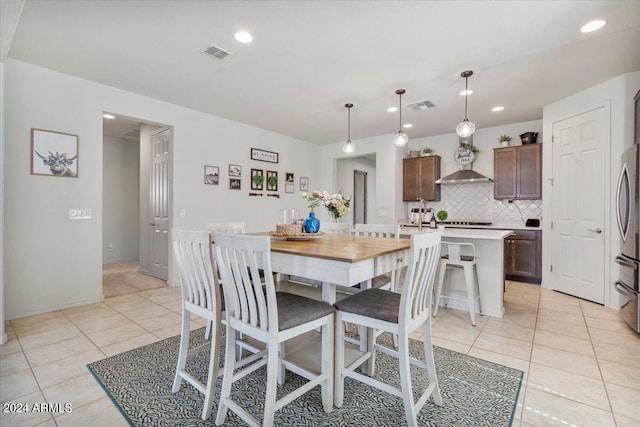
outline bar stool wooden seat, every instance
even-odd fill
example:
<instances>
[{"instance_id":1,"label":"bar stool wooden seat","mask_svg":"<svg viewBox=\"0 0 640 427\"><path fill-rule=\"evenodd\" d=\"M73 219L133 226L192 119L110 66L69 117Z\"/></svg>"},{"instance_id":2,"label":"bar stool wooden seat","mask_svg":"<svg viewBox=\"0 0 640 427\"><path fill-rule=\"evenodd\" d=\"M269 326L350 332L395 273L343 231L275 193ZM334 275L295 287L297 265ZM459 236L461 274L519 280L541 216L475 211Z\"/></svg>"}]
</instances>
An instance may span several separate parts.
<instances>
[{"instance_id":1,"label":"bar stool wooden seat","mask_svg":"<svg viewBox=\"0 0 640 427\"><path fill-rule=\"evenodd\" d=\"M433 317L436 317L439 306L440 299L454 299L466 301L469 308L469 313L472 325L476 327L475 314L475 302L478 301L479 314L482 315L479 284L477 269L477 259L475 253L475 246L471 243L462 243L441 241L441 247L445 253L441 256L438 275L435 290ZM458 268L463 270L465 279L466 295L466 299L452 296L446 293L442 295L443 288L450 283L450 274L452 268Z\"/></svg>"}]
</instances>

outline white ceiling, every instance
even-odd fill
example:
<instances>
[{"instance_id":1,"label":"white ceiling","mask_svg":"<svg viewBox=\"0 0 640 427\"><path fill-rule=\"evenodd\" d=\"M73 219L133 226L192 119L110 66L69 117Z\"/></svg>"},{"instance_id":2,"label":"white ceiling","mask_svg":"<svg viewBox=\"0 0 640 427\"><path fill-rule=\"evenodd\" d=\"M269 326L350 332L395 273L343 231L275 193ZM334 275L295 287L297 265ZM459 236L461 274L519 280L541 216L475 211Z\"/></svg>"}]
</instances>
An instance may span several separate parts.
<instances>
[{"instance_id":1,"label":"white ceiling","mask_svg":"<svg viewBox=\"0 0 640 427\"><path fill-rule=\"evenodd\" d=\"M398 113L388 113L385 108L399 104L395 89L405 88L403 119L415 126L406 131L411 138L450 133L464 116L464 98L458 94L465 86L459 73L470 68L475 73L468 83L475 93L469 97L469 118L481 128L542 118L542 107L615 76L640 69L640 1L114 1L46 1L26 0L8 55L9 57L319 144L335 143L346 139L347 115L344 103L352 102L352 140L398 131ZM211 43L234 53L222 62L199 52ZM588 34L579 33L580 26L596 17L609 22L602 30ZM249 30L254 35L254 43L244 46L232 38L239 29ZM414 113L405 105L430 99L437 107ZM504 105L504 112L491 113L494 105Z\"/></svg>"}]
</instances>

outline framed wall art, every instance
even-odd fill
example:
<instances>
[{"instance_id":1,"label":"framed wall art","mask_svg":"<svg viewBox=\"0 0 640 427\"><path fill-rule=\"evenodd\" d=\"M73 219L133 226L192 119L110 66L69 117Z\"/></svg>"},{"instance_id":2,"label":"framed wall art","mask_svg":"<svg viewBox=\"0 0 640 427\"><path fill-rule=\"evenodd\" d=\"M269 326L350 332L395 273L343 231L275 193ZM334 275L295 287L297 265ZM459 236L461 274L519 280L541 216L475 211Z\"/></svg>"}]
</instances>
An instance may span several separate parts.
<instances>
[{"instance_id":1,"label":"framed wall art","mask_svg":"<svg viewBox=\"0 0 640 427\"><path fill-rule=\"evenodd\" d=\"M241 177L242 173L242 166L239 165L229 164L228 175L231 177Z\"/></svg>"},{"instance_id":2,"label":"framed wall art","mask_svg":"<svg viewBox=\"0 0 640 427\"><path fill-rule=\"evenodd\" d=\"M285 185L285 193L294 193L294 184L289 182L286 182Z\"/></svg>"},{"instance_id":3,"label":"framed wall art","mask_svg":"<svg viewBox=\"0 0 640 427\"><path fill-rule=\"evenodd\" d=\"M62 177L78 177L79 156L78 153L78 135L32 128L31 131L31 175L40 175Z\"/></svg>"},{"instance_id":4,"label":"framed wall art","mask_svg":"<svg viewBox=\"0 0 640 427\"><path fill-rule=\"evenodd\" d=\"M241 190L241 179L237 178L229 178L229 189L232 190Z\"/></svg>"},{"instance_id":5,"label":"framed wall art","mask_svg":"<svg viewBox=\"0 0 640 427\"><path fill-rule=\"evenodd\" d=\"M309 178L307 177L300 177L300 191L308 191L308 186Z\"/></svg>"},{"instance_id":6,"label":"framed wall art","mask_svg":"<svg viewBox=\"0 0 640 427\"><path fill-rule=\"evenodd\" d=\"M266 178L267 188L266 186L267 191L278 191L278 173L277 171L273 171L267 170L266 173Z\"/></svg>"},{"instance_id":7,"label":"framed wall art","mask_svg":"<svg viewBox=\"0 0 640 427\"><path fill-rule=\"evenodd\" d=\"M254 190L263 190L265 177L262 169L253 169L252 167L251 172L251 189Z\"/></svg>"},{"instance_id":8,"label":"framed wall art","mask_svg":"<svg viewBox=\"0 0 640 427\"><path fill-rule=\"evenodd\" d=\"M286 172L285 177L286 178L285 181L287 183L294 183L294 174L292 173Z\"/></svg>"},{"instance_id":9,"label":"framed wall art","mask_svg":"<svg viewBox=\"0 0 640 427\"><path fill-rule=\"evenodd\" d=\"M279 155L277 152L273 152L254 148L251 148L250 155L251 160L266 161L264 162L279 163Z\"/></svg>"},{"instance_id":10,"label":"framed wall art","mask_svg":"<svg viewBox=\"0 0 640 427\"><path fill-rule=\"evenodd\" d=\"M215 166L205 165L204 168L204 184L213 185L219 185L219 167Z\"/></svg>"}]
</instances>

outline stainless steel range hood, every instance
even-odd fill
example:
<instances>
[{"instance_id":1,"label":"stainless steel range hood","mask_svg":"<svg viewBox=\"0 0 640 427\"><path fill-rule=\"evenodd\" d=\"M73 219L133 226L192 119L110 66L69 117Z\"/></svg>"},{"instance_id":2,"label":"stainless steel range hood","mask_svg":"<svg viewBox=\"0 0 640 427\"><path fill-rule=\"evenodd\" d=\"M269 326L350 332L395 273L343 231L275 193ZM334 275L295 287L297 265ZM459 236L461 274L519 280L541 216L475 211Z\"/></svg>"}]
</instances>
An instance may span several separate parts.
<instances>
[{"instance_id":1,"label":"stainless steel range hood","mask_svg":"<svg viewBox=\"0 0 640 427\"><path fill-rule=\"evenodd\" d=\"M463 170L459 170L442 178L436 181L436 184L452 184L473 183L490 182L494 182L491 179L471 169L465 169Z\"/></svg>"},{"instance_id":2,"label":"stainless steel range hood","mask_svg":"<svg viewBox=\"0 0 640 427\"><path fill-rule=\"evenodd\" d=\"M459 138L460 146L455 155L456 160L461 166L460 170L457 171L437 180L435 184L454 184L473 183L494 182L491 179L473 170L472 165L476 155L472 155L473 147L473 135L470 136L465 138L461 137ZM467 149L465 150L465 145Z\"/></svg>"}]
</instances>

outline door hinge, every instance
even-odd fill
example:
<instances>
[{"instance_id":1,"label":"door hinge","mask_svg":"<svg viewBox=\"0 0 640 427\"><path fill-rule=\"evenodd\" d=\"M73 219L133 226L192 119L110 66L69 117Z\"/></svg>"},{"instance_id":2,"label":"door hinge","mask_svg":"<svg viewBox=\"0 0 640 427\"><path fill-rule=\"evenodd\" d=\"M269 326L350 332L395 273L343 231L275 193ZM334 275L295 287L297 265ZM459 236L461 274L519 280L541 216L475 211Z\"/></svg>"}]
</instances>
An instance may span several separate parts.
<instances>
[{"instance_id":1,"label":"door hinge","mask_svg":"<svg viewBox=\"0 0 640 427\"><path fill-rule=\"evenodd\" d=\"M552 142L554 142L554 135L552 135Z\"/></svg>"},{"instance_id":2,"label":"door hinge","mask_svg":"<svg viewBox=\"0 0 640 427\"><path fill-rule=\"evenodd\" d=\"M553 272L553 267L554 266L550 265L550 271Z\"/></svg>"},{"instance_id":3,"label":"door hinge","mask_svg":"<svg viewBox=\"0 0 640 427\"><path fill-rule=\"evenodd\" d=\"M551 221L550 224L550 228L553 229L553 221Z\"/></svg>"}]
</instances>

